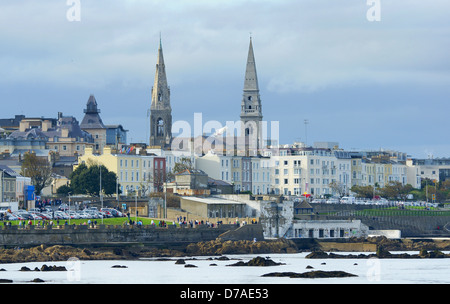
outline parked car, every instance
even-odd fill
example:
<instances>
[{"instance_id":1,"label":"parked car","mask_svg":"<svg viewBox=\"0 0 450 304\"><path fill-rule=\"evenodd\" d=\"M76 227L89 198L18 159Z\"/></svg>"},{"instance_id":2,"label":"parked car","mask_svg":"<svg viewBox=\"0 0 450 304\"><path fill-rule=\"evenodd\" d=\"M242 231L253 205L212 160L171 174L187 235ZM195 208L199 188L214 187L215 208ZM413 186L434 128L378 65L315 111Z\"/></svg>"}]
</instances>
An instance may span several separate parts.
<instances>
[{"instance_id":1,"label":"parked car","mask_svg":"<svg viewBox=\"0 0 450 304\"><path fill-rule=\"evenodd\" d=\"M67 219L69 218L67 214L65 212L59 211L55 211L54 215L54 219Z\"/></svg>"},{"instance_id":2,"label":"parked car","mask_svg":"<svg viewBox=\"0 0 450 304\"><path fill-rule=\"evenodd\" d=\"M330 198L325 202L328 204L338 204L340 203L339 199L335 198Z\"/></svg>"},{"instance_id":3,"label":"parked car","mask_svg":"<svg viewBox=\"0 0 450 304\"><path fill-rule=\"evenodd\" d=\"M78 213L74 211L68 211L67 213L68 217L69 215L71 219L77 219L81 218L79 214L80 213Z\"/></svg>"},{"instance_id":4,"label":"parked car","mask_svg":"<svg viewBox=\"0 0 450 304\"><path fill-rule=\"evenodd\" d=\"M66 204L64 203L60 205L58 209L58 210L63 211L70 209L68 208L70 207Z\"/></svg>"},{"instance_id":5,"label":"parked car","mask_svg":"<svg viewBox=\"0 0 450 304\"><path fill-rule=\"evenodd\" d=\"M18 212L14 212L13 215L17 217L20 220L26 220L33 219L33 217L29 213L25 211L26 212L20 211L21 212L17 211Z\"/></svg>"},{"instance_id":6,"label":"parked car","mask_svg":"<svg viewBox=\"0 0 450 304\"><path fill-rule=\"evenodd\" d=\"M32 218L32 220L42 220L43 218L41 216L34 212L30 213L30 214Z\"/></svg>"},{"instance_id":7,"label":"parked car","mask_svg":"<svg viewBox=\"0 0 450 304\"><path fill-rule=\"evenodd\" d=\"M38 212L33 213L42 219L45 220L50 220L51 218L51 216L47 216L46 214Z\"/></svg>"},{"instance_id":8,"label":"parked car","mask_svg":"<svg viewBox=\"0 0 450 304\"><path fill-rule=\"evenodd\" d=\"M5 213L4 218L9 221L11 221L20 220L18 219L20 218L15 215L11 213Z\"/></svg>"},{"instance_id":9,"label":"parked car","mask_svg":"<svg viewBox=\"0 0 450 304\"><path fill-rule=\"evenodd\" d=\"M122 212L119 211L115 209L111 208L102 208L101 211L104 211L109 212L112 216L117 217L121 217L123 216Z\"/></svg>"}]
</instances>

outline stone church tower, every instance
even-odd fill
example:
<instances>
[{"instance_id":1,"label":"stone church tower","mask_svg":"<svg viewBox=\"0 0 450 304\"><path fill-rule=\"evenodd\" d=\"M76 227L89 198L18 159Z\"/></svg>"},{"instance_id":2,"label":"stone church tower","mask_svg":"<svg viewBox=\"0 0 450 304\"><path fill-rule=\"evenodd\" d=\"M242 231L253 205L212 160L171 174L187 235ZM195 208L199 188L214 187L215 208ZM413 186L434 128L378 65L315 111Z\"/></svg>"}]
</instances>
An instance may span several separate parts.
<instances>
[{"instance_id":1,"label":"stone church tower","mask_svg":"<svg viewBox=\"0 0 450 304\"><path fill-rule=\"evenodd\" d=\"M170 102L170 89L168 85L167 80L164 61L161 40L159 46L154 85L152 89L150 115L150 146L158 146L162 148L166 148L170 146L172 139L172 112Z\"/></svg>"},{"instance_id":2,"label":"stone church tower","mask_svg":"<svg viewBox=\"0 0 450 304\"><path fill-rule=\"evenodd\" d=\"M241 113L240 118L243 125L241 131L241 136L244 136L246 148L249 154L256 155L263 145L262 140L262 108L259 90L255 59L252 44L252 40L250 37L250 42L247 62L242 102L241 107Z\"/></svg>"}]
</instances>

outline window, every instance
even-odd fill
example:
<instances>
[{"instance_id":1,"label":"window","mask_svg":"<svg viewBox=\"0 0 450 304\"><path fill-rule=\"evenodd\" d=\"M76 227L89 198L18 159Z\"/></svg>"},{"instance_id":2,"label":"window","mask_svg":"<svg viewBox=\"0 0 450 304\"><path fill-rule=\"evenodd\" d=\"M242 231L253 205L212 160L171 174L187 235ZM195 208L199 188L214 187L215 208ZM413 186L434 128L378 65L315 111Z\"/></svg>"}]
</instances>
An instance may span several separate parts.
<instances>
[{"instance_id":1,"label":"window","mask_svg":"<svg viewBox=\"0 0 450 304\"><path fill-rule=\"evenodd\" d=\"M288 179L284 179L284 183L285 185L288 184Z\"/></svg>"},{"instance_id":2,"label":"window","mask_svg":"<svg viewBox=\"0 0 450 304\"><path fill-rule=\"evenodd\" d=\"M286 159L284 162L285 167L286 166L288 165L288 161Z\"/></svg>"}]
</instances>

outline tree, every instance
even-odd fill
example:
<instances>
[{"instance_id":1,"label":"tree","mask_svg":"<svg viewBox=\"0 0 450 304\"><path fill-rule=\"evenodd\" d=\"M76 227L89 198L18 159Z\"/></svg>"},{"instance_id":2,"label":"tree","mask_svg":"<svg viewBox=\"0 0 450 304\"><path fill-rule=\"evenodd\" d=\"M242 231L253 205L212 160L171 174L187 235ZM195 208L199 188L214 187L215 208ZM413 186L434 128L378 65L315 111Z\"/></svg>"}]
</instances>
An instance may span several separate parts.
<instances>
[{"instance_id":1,"label":"tree","mask_svg":"<svg viewBox=\"0 0 450 304\"><path fill-rule=\"evenodd\" d=\"M345 193L345 186L344 184L340 182L332 181L329 185L329 186L333 191L333 192L338 194L339 196L340 197L344 195Z\"/></svg>"},{"instance_id":2,"label":"tree","mask_svg":"<svg viewBox=\"0 0 450 304\"><path fill-rule=\"evenodd\" d=\"M52 167L47 158L37 157L35 153L26 153L24 156L21 168L21 175L31 178L32 183L35 187L36 194L40 196L42 189L43 189L51 184L52 178Z\"/></svg>"},{"instance_id":3,"label":"tree","mask_svg":"<svg viewBox=\"0 0 450 304\"><path fill-rule=\"evenodd\" d=\"M176 162L173 168L173 174L177 174L182 172L186 170L191 170L193 169L193 165L191 159L188 157L182 157L179 162Z\"/></svg>"},{"instance_id":4,"label":"tree","mask_svg":"<svg viewBox=\"0 0 450 304\"><path fill-rule=\"evenodd\" d=\"M413 187L410 184L404 185L400 182L396 181L390 181L385 187L380 189L380 192L381 196L394 200L398 199L403 200L407 200L407 197L410 192L413 191Z\"/></svg>"},{"instance_id":5,"label":"tree","mask_svg":"<svg viewBox=\"0 0 450 304\"><path fill-rule=\"evenodd\" d=\"M85 194L93 196L98 196L100 187L100 171L101 173L101 186L103 194L110 195L116 193L116 187L117 177L115 173L109 171L104 165L98 166L100 165L91 164L88 166L83 163L74 170L70 176L71 184L71 188L75 194Z\"/></svg>"},{"instance_id":6,"label":"tree","mask_svg":"<svg viewBox=\"0 0 450 304\"><path fill-rule=\"evenodd\" d=\"M68 196L69 193L73 191L72 190L70 186L66 185L64 185L60 186L57 190L57 194L61 196Z\"/></svg>"},{"instance_id":7,"label":"tree","mask_svg":"<svg viewBox=\"0 0 450 304\"><path fill-rule=\"evenodd\" d=\"M371 186L363 186L353 185L350 190L358 195L356 196L358 197L370 199L373 198L374 194L374 188Z\"/></svg>"}]
</instances>

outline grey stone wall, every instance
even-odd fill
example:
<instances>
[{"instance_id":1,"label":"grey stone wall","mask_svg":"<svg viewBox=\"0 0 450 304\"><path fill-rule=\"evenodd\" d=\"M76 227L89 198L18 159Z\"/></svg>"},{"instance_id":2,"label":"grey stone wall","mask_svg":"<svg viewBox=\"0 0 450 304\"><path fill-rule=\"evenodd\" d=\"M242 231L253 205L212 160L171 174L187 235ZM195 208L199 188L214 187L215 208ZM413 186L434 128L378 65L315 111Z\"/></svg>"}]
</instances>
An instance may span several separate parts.
<instances>
[{"instance_id":1,"label":"grey stone wall","mask_svg":"<svg viewBox=\"0 0 450 304\"><path fill-rule=\"evenodd\" d=\"M222 225L218 228L210 228L205 225L200 225L194 228L180 228L173 226L169 226L165 228L152 226L106 226L100 225L95 228L91 228L87 226L67 226L51 227L49 226L42 228L31 226L24 228L19 228L18 226L4 227L0 230L0 245L6 247L17 246L26 247L24 246L53 245L108 245L138 243L146 245L162 245L172 243L189 243L213 240L231 230L237 230L236 225ZM252 239L255 237L261 238L261 235L257 229L244 229L237 234L244 239Z\"/></svg>"}]
</instances>

